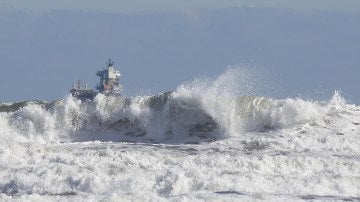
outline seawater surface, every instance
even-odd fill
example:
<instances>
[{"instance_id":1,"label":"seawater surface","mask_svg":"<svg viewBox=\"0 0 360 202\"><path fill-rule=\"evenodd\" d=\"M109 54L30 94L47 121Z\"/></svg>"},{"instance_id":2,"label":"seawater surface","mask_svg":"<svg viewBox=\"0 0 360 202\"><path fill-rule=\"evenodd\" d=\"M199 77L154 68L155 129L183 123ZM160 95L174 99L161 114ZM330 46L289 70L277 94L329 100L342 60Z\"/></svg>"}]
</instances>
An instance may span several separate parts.
<instances>
[{"instance_id":1,"label":"seawater surface","mask_svg":"<svg viewBox=\"0 0 360 202\"><path fill-rule=\"evenodd\" d=\"M117 201L122 200L151 201L194 201L201 200L218 201L253 200L286 201L360 201L360 106L348 103L337 91L329 101L306 100L298 98L277 99L255 95L253 86L246 80L238 81L239 76L235 70L230 70L213 81L197 81L179 86L176 91L153 96L140 96L131 98L109 97L99 94L93 102L82 102L70 96L65 99L51 102L39 101L1 104L0 111L0 200L32 200Z\"/></svg>"}]
</instances>

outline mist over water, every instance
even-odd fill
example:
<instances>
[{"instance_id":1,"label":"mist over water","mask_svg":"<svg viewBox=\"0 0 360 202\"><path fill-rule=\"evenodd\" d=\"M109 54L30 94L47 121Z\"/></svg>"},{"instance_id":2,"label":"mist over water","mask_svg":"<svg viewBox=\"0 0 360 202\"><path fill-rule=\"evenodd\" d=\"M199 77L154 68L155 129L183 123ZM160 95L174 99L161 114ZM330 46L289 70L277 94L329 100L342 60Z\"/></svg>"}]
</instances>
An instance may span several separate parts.
<instances>
[{"instance_id":1,"label":"mist over water","mask_svg":"<svg viewBox=\"0 0 360 202\"><path fill-rule=\"evenodd\" d=\"M307 100L299 98L276 99L269 96L264 97L261 91L270 92L269 87L260 76L243 68L231 67L215 79L205 78L179 85L175 91L151 96L140 96L128 98L98 95L93 102L82 102L70 96L51 102L38 101L33 102L1 104L0 117L0 166L5 167L0 172L0 188L2 198L15 197L22 199L40 199L61 197L83 200L116 199L125 195L127 200L204 199L216 200L223 197L233 200L237 198L251 200L258 195L263 199L282 200L304 200L309 197L320 200L360 199L360 163L358 159L360 155L360 107L346 102L339 92L335 92L331 99L327 101Z\"/></svg>"}]
</instances>

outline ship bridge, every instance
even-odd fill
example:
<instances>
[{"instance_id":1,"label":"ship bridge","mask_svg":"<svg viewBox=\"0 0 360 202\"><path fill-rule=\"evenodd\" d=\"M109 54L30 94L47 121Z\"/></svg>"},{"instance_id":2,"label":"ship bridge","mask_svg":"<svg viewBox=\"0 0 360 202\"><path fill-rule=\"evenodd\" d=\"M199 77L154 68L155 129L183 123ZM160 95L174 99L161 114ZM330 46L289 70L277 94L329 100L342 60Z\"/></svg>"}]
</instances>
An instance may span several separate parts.
<instances>
[{"instance_id":1,"label":"ship bridge","mask_svg":"<svg viewBox=\"0 0 360 202\"><path fill-rule=\"evenodd\" d=\"M107 68L103 70L99 71L98 71L96 75L100 77L100 81L98 85L97 86L97 90L101 93L106 94L121 95L122 93L122 87L119 82L121 75L119 70L115 69L114 64L114 62L109 59L109 60L106 65L107 65Z\"/></svg>"}]
</instances>

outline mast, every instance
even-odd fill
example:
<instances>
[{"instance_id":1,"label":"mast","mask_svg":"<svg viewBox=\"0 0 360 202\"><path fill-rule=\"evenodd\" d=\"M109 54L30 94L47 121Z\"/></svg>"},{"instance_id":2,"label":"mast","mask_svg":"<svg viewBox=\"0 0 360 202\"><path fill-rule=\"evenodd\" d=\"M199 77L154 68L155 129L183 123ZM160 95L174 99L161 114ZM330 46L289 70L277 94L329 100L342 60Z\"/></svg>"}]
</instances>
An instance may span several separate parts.
<instances>
[{"instance_id":1,"label":"mast","mask_svg":"<svg viewBox=\"0 0 360 202\"><path fill-rule=\"evenodd\" d=\"M107 65L106 63L107 67L109 67L114 65L114 63L109 57L108 61Z\"/></svg>"}]
</instances>

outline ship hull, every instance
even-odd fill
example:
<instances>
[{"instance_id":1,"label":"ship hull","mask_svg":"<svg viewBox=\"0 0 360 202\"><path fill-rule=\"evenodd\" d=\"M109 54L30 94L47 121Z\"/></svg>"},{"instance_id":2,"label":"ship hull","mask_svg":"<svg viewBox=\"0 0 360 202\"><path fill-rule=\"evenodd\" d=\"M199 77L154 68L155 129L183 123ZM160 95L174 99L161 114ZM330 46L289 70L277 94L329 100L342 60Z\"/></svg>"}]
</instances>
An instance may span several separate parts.
<instances>
[{"instance_id":1,"label":"ship hull","mask_svg":"<svg viewBox=\"0 0 360 202\"><path fill-rule=\"evenodd\" d=\"M95 98L98 93L93 90L74 89L71 89L70 92L71 95L76 98L83 101L91 101Z\"/></svg>"}]
</instances>

